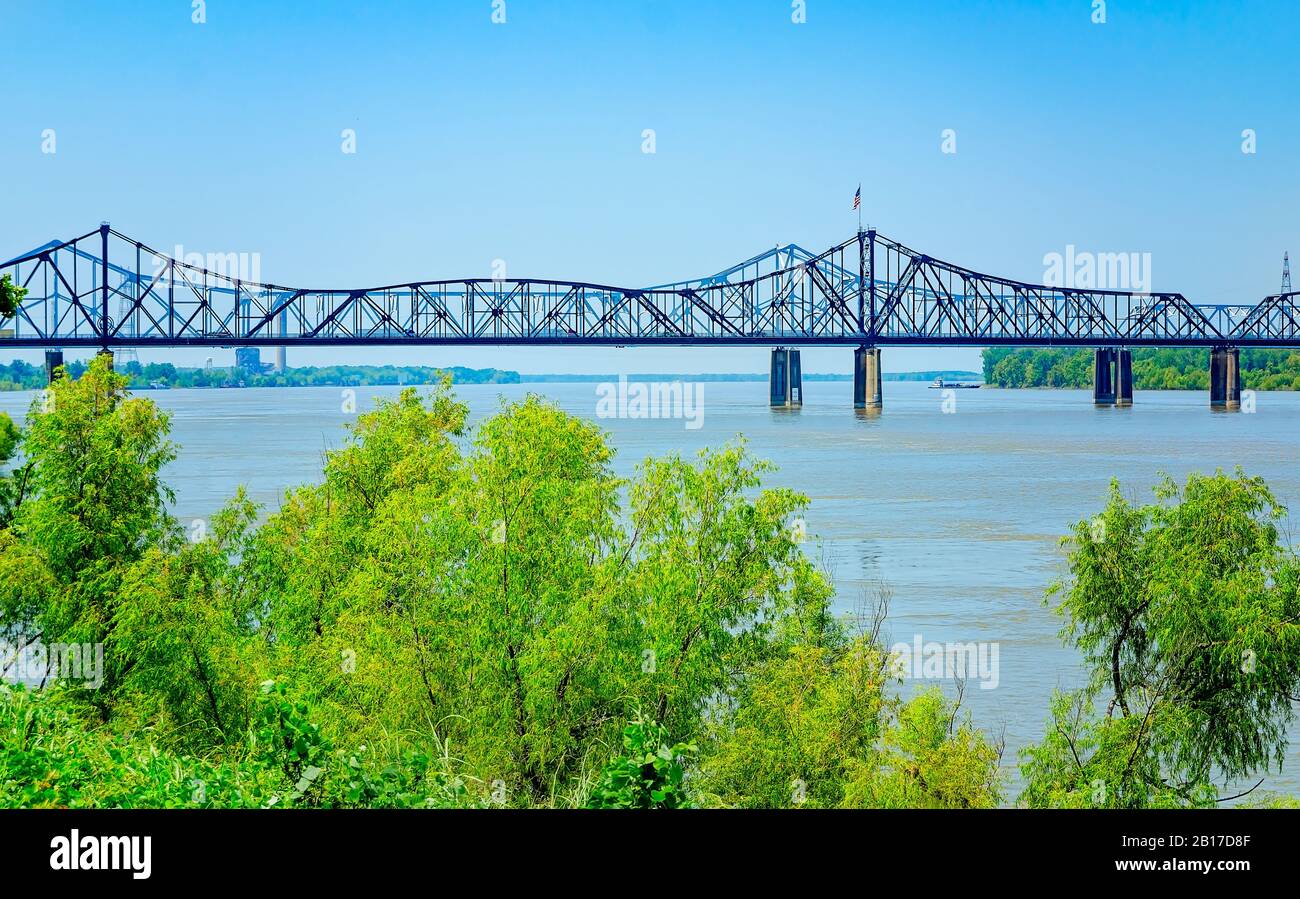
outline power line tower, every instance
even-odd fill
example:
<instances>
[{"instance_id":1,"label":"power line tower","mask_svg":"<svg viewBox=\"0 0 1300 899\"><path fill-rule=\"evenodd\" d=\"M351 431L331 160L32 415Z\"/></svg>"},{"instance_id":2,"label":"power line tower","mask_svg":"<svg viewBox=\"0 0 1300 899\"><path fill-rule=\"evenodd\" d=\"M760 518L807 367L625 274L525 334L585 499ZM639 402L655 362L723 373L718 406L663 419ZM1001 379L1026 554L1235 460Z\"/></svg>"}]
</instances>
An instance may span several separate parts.
<instances>
[{"instance_id":1,"label":"power line tower","mask_svg":"<svg viewBox=\"0 0 1300 899\"><path fill-rule=\"evenodd\" d=\"M1289 253L1284 251L1284 257L1282 279L1281 294L1292 293L1292 285L1289 262Z\"/></svg>"},{"instance_id":2,"label":"power line tower","mask_svg":"<svg viewBox=\"0 0 1300 899\"><path fill-rule=\"evenodd\" d=\"M114 350L113 368L120 373L123 372L128 364L133 362L138 364L139 362L137 349L133 347L129 347Z\"/></svg>"}]
</instances>

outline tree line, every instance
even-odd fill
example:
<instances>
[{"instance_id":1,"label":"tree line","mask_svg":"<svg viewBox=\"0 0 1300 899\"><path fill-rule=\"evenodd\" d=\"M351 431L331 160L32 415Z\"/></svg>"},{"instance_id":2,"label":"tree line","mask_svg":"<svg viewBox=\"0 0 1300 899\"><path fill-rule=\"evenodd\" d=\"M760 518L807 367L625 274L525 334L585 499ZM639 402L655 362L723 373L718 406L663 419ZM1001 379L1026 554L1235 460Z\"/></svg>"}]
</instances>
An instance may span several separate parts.
<instances>
[{"instance_id":1,"label":"tree line","mask_svg":"<svg viewBox=\"0 0 1300 899\"><path fill-rule=\"evenodd\" d=\"M520 377L517 372L492 369L475 369L458 366L439 368L424 366L377 366L349 365L292 367L280 372L268 370L255 371L231 367L187 368L168 363L142 363L131 361L120 367L130 389L252 387L345 386L383 386L436 384L448 375L454 384L519 383ZM46 387L47 378L44 366L13 359L9 364L0 364L0 390L37 390ZM87 370L87 362L71 359L64 368L72 378L79 378Z\"/></svg>"},{"instance_id":2,"label":"tree line","mask_svg":"<svg viewBox=\"0 0 1300 899\"><path fill-rule=\"evenodd\" d=\"M1093 382L1094 354L1092 349L1028 348L984 348L982 355L985 384L1006 388L1091 388ZM1143 390L1208 389L1209 381L1208 350L1191 348L1134 348L1132 352L1132 369L1135 388ZM1242 349L1240 355L1243 388L1259 390L1300 390L1300 352L1288 350Z\"/></svg>"}]
</instances>

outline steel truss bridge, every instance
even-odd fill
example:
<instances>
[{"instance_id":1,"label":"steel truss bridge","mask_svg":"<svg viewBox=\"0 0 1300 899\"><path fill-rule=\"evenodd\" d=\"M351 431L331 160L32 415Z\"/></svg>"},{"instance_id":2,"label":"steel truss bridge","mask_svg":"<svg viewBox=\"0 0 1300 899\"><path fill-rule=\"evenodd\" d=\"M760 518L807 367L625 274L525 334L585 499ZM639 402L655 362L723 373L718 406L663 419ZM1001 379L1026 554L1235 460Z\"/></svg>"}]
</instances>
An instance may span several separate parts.
<instances>
[{"instance_id":1,"label":"steel truss bridge","mask_svg":"<svg viewBox=\"0 0 1300 899\"><path fill-rule=\"evenodd\" d=\"M475 278L414 282L367 288L299 288L248 281L178 261L104 225L75 239L50 243L1 265L0 272L28 291L15 316L0 320L0 348L367 345L856 345L1300 347L1300 291L1268 296L1253 305L1195 305L1180 293L1150 293L1053 287L988 275L931 257L868 229L817 255L792 245L768 251L710 277L639 289L578 281Z\"/></svg>"}]
</instances>

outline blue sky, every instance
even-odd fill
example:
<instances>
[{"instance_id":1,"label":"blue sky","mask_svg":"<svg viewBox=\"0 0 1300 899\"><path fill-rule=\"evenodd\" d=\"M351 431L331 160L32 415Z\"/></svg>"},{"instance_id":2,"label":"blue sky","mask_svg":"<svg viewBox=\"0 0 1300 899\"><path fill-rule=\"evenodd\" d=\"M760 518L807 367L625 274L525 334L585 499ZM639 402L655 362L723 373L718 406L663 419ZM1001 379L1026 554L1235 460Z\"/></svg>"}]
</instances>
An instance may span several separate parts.
<instances>
[{"instance_id":1,"label":"blue sky","mask_svg":"<svg viewBox=\"0 0 1300 899\"><path fill-rule=\"evenodd\" d=\"M493 1L384 3L208 1L204 24L193 24L190 0L144 3L1 3L0 134L0 257L91 229L102 220L156 248L259 253L263 278L288 285L355 286L423 278L491 275L492 260L505 259L511 276L568 277L634 286L707 274L780 242L820 249L853 234L852 193L862 181L866 221L912 247L987 272L1041 281L1046 253L1080 251L1150 253L1154 290L1180 290L1198 303L1251 302L1278 288L1282 250L1300 251L1300 121L1295 58L1300 36L1292 3L1108 2L1105 24L1093 24L1092 1L888 3L806 0L806 23L794 24L789 0L734 2L505 0L506 24L492 24ZM385 361L503 367L527 371L761 371L768 365L764 350L536 350L414 347L406 352L368 350L290 351L290 364ZM977 350L887 350L886 370L978 366ZM804 351L806 371L850 371L849 350ZM194 365L207 353L142 353ZM341 131L356 131L356 154L341 152ZM1256 132L1257 153L1242 153L1242 130ZM940 151L943 130L956 132L956 154ZM55 129L57 153L42 153L44 130ZM641 152L644 129L655 130L656 153Z\"/></svg>"}]
</instances>

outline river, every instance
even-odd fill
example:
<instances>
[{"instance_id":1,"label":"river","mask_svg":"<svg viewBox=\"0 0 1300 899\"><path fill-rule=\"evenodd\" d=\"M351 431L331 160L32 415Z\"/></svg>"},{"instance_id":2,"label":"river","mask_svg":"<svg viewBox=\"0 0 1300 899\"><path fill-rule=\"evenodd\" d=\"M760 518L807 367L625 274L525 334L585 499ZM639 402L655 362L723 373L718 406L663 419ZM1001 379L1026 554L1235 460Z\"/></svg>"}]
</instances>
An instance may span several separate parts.
<instances>
[{"instance_id":1,"label":"river","mask_svg":"<svg viewBox=\"0 0 1300 899\"><path fill-rule=\"evenodd\" d=\"M929 641L997 644L996 688L982 689L978 678L968 682L964 701L980 727L1006 736L1005 768L1009 801L1018 793L1017 750L1041 736L1052 688L1080 685L1078 657L1058 640L1059 619L1043 602L1044 589L1064 572L1059 539L1074 522L1100 511L1112 476L1134 500L1146 502L1161 471L1181 480L1189 472L1241 468L1265 478L1285 506L1300 509L1297 439L1300 434L1300 393L1260 393L1254 414L1210 412L1203 391L1138 392L1132 409L1095 408L1089 391L966 389L947 394L916 382L886 382L884 413L868 418L853 413L849 382L806 382L806 404L797 412L774 412L766 406L766 382L704 382L702 423L696 430L677 419L600 419L617 450L615 470L626 476L644 456L721 444L743 433L754 453L779 466L767 480L808 494L809 551L822 556L836 583L840 608L847 611L878 583L890 590L889 642ZM286 486L319 478L322 451L340 444L355 413L346 413L340 388L223 389L145 392L173 415L173 437L182 450L165 475L176 492L175 513L183 520L210 517L241 482L257 501L275 509ZM475 421L529 391L544 394L575 415L596 418L597 386L591 382L457 386ZM1300 794L1300 727L1295 727L1282 774L1270 774L1262 788ZM19 419L32 400L32 393L0 393L0 409ZM356 409L365 410L374 396L393 394L398 388L356 388Z\"/></svg>"}]
</instances>

